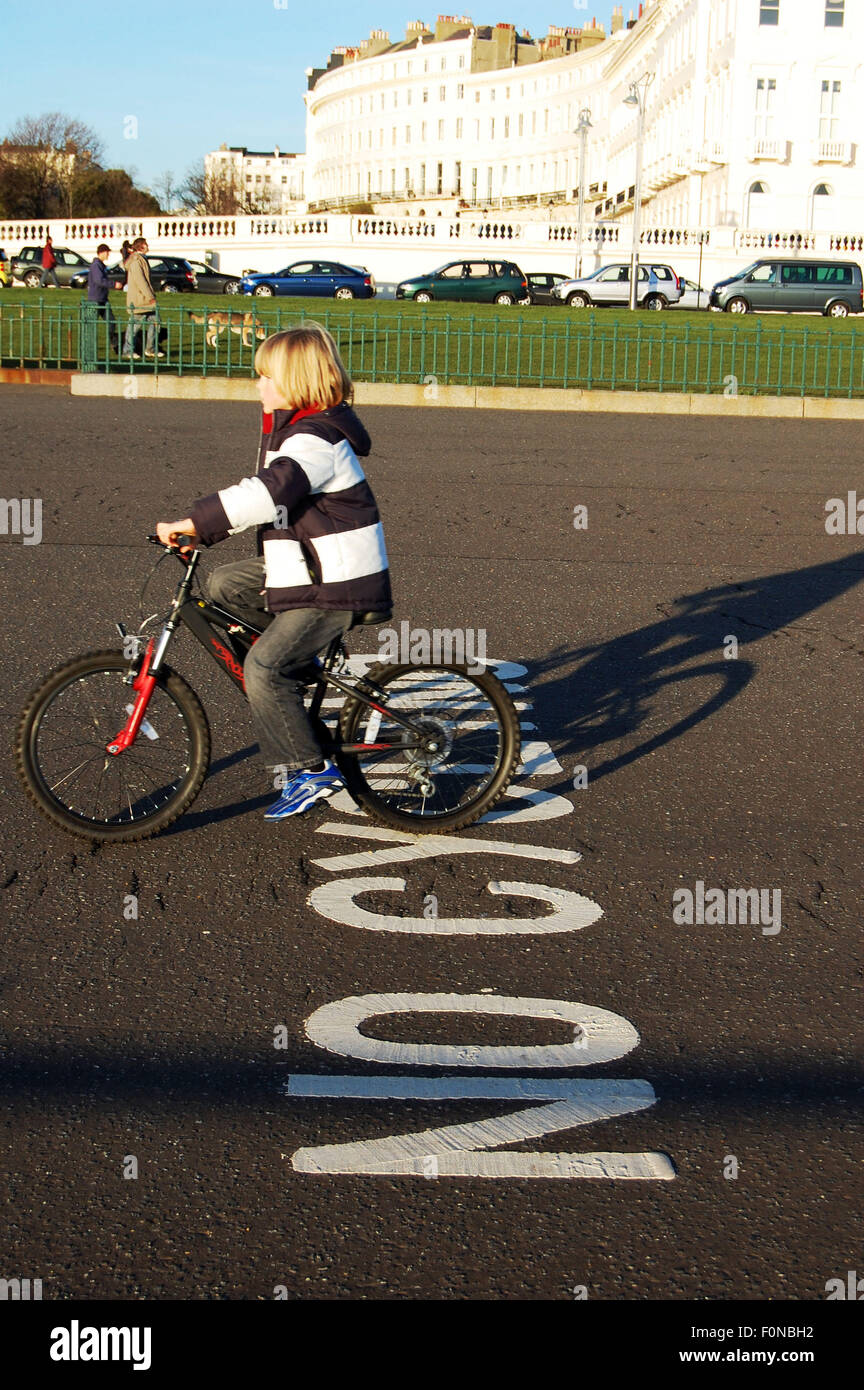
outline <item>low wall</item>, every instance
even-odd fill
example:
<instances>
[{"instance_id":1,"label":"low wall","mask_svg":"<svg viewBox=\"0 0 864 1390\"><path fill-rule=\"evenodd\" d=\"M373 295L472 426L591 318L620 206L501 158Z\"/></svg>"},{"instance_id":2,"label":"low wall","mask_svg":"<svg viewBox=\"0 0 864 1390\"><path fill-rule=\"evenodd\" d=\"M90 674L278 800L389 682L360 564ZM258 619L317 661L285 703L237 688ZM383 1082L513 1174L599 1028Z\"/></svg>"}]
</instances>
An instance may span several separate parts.
<instances>
[{"instance_id":1,"label":"low wall","mask_svg":"<svg viewBox=\"0 0 864 1390\"><path fill-rule=\"evenodd\" d=\"M485 217L475 212L456 217L411 217L335 214L259 217L70 218L47 221L0 222L0 246L11 255L24 245L41 244L49 233L58 247L69 247L90 258L102 240L118 250L123 240L146 235L152 252L206 259L233 276L247 270L273 271L288 263L316 255L366 267L375 276L381 294L391 294L399 280L424 273L454 258L500 256L516 262L524 272L550 271L574 275L579 234L574 219L520 220L502 213ZM640 255L670 264L678 273L707 287L751 261L770 254L830 257L855 260L864 257L864 234L766 229L648 227L640 239ZM583 272L630 256L630 226L612 223L598 224L589 215L584 223Z\"/></svg>"},{"instance_id":2,"label":"low wall","mask_svg":"<svg viewBox=\"0 0 864 1390\"><path fill-rule=\"evenodd\" d=\"M728 418L788 418L830 420L864 420L864 401L809 397L779 397L704 395L699 394L542 388L538 389L454 386L440 386L432 399L423 385L356 382L354 399L358 407L382 405L431 408L470 408L515 410L722 416ZM76 373L71 376L71 394L77 396L104 396L127 399L259 401L254 380L159 375L121 376Z\"/></svg>"}]
</instances>

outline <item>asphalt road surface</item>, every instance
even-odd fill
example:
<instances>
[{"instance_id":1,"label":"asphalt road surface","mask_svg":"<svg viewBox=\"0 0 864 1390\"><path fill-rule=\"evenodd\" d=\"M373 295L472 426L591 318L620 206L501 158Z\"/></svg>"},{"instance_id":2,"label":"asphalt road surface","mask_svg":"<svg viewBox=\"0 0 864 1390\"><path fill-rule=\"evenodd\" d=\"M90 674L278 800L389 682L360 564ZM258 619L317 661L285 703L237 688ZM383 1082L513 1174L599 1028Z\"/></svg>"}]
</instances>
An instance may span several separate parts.
<instances>
[{"instance_id":1,"label":"asphalt road surface","mask_svg":"<svg viewBox=\"0 0 864 1390\"><path fill-rule=\"evenodd\" d=\"M529 754L500 817L464 832L442 850L376 829L346 801L275 826L261 818L273 795L254 755L246 706L187 634L173 661L201 695L214 729L213 769L199 799L168 834L138 845L94 849L44 822L19 790L9 755L2 763L3 954L0 987L3 1204L0 1275L43 1279L44 1299L225 1299L320 1298L825 1300L827 1283L861 1267L860 1169L861 633L862 538L825 532L825 503L860 484L860 424L382 409L364 411L375 445L367 470L385 519L399 619L416 627L485 629L488 655L516 691ZM3 494L44 500L41 544L2 535L3 725L7 750L26 694L48 670L79 652L116 644L115 619L136 620L139 590L156 557L143 534L253 467L256 406L73 399L56 389L2 388ZM699 882L708 891L758 888L763 917L729 923L674 920ZM370 1016L337 1052L308 1018L343 999L384 994L364 1007ZM249 554L249 536L231 539L204 563ZM364 629L353 650L375 651L376 631Z\"/></svg>"}]
</instances>

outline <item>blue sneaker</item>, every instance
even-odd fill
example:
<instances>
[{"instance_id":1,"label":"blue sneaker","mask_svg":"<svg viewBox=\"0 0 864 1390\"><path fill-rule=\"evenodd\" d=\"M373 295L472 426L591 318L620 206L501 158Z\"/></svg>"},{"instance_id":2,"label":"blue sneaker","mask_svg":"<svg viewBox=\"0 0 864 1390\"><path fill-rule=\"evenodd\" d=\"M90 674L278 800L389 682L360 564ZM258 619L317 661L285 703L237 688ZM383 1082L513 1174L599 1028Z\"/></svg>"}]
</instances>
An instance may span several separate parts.
<instances>
[{"instance_id":1,"label":"blue sneaker","mask_svg":"<svg viewBox=\"0 0 864 1390\"><path fill-rule=\"evenodd\" d=\"M266 812L264 818L268 820L280 820L304 811L317 801L331 796L345 786L344 779L330 760L325 760L324 768L316 772L299 770L290 777L278 800Z\"/></svg>"}]
</instances>

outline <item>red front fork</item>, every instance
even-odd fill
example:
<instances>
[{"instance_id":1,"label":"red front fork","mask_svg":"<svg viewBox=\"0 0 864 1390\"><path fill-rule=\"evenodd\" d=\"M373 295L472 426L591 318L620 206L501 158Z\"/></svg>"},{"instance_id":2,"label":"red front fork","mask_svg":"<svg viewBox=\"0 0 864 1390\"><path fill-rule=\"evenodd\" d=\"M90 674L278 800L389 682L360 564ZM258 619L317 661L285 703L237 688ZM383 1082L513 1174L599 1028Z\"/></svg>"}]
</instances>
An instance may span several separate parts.
<instances>
[{"instance_id":1,"label":"red front fork","mask_svg":"<svg viewBox=\"0 0 864 1390\"><path fill-rule=\"evenodd\" d=\"M155 640L151 638L146 649L139 673L132 683L132 688L138 692L132 711L126 724L120 732L106 747L107 753L115 757L126 750L135 740L145 715L157 679L148 673Z\"/></svg>"}]
</instances>

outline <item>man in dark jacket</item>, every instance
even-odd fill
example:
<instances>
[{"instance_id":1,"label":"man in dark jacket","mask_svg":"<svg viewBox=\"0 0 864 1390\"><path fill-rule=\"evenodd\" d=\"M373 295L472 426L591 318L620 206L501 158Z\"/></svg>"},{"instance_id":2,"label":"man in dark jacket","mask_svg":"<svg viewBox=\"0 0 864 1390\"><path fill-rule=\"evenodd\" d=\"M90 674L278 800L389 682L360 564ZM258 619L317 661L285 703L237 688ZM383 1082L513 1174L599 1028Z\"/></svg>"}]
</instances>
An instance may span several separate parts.
<instances>
[{"instance_id":1,"label":"man in dark jacket","mask_svg":"<svg viewBox=\"0 0 864 1390\"><path fill-rule=\"evenodd\" d=\"M116 331L119 339L119 329L115 329L116 321L109 302L109 289L110 283L106 265L110 255L110 248L103 242L97 249L97 255L88 270L87 295L88 302L96 306L96 311L106 324L109 345L112 345L112 332Z\"/></svg>"}]
</instances>

